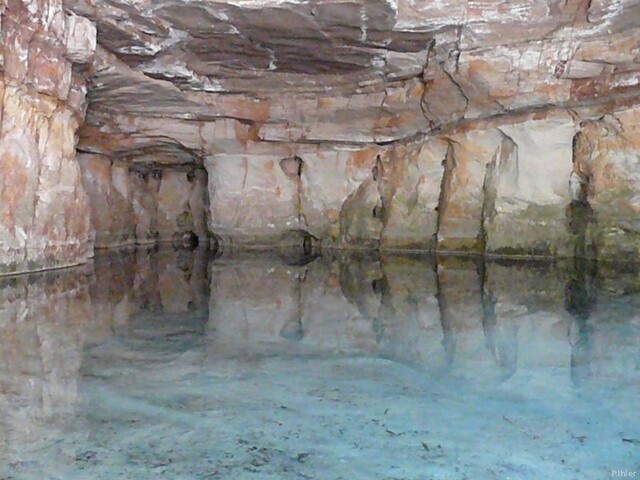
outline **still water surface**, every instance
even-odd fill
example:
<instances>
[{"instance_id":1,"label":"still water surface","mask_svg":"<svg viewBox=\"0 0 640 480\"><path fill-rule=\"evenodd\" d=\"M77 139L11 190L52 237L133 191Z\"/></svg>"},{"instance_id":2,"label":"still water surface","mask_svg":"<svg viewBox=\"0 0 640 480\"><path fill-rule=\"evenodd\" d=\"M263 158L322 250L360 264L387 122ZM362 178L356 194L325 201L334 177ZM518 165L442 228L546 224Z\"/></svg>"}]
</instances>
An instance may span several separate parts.
<instances>
[{"instance_id":1,"label":"still water surface","mask_svg":"<svg viewBox=\"0 0 640 480\"><path fill-rule=\"evenodd\" d=\"M625 472L640 478L640 270L634 267L573 261L509 263L476 259L330 254L311 258L294 251L212 254L162 247L99 254L91 267L0 280L0 479L368 479L608 479Z\"/></svg>"}]
</instances>

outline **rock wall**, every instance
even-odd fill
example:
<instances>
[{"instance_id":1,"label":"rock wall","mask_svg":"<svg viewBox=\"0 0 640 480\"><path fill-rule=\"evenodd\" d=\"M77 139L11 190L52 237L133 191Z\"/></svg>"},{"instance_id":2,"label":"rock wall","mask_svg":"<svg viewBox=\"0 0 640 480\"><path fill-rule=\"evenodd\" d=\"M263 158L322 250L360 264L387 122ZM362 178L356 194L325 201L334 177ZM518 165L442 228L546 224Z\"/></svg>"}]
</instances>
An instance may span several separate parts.
<instances>
[{"instance_id":1,"label":"rock wall","mask_svg":"<svg viewBox=\"0 0 640 480\"><path fill-rule=\"evenodd\" d=\"M208 206L207 189L208 179L205 169L194 169L186 171L166 170L162 175L158 197L158 226L160 239L169 239L189 243L193 237L205 242L208 237L207 221L208 215Z\"/></svg>"},{"instance_id":2,"label":"rock wall","mask_svg":"<svg viewBox=\"0 0 640 480\"><path fill-rule=\"evenodd\" d=\"M425 138L364 147L289 145L280 151L250 155L218 155L206 158L211 202L211 229L227 244L271 245L302 242L301 230L313 236L317 245L328 247L369 248L433 251L466 251L499 255L536 256L574 256L612 258L638 251L636 234L638 154L637 109L628 109L601 119L583 121L562 111L540 117L535 115L497 126L482 124ZM587 239L582 242L577 222L589 222ZM581 204L590 214L589 220L579 220Z\"/></svg>"},{"instance_id":3,"label":"rock wall","mask_svg":"<svg viewBox=\"0 0 640 480\"><path fill-rule=\"evenodd\" d=\"M640 253L640 221L638 215L640 211L640 109L634 108L583 123L574 143L574 181L578 192L576 200L573 204L573 228L579 241L578 248L582 249L581 253L591 257L617 258L622 259L637 258Z\"/></svg>"},{"instance_id":4,"label":"rock wall","mask_svg":"<svg viewBox=\"0 0 640 480\"><path fill-rule=\"evenodd\" d=\"M587 131L608 118L629 117L624 135L634 137L624 148L629 159L636 155L633 109L640 101L637 22L640 12L632 0L609 5L596 2L519 2L501 6L453 0L438 3L415 1L282 2L266 0L259 5L211 4L204 8L181 1L154 6L109 0L96 5L70 1L69 9L94 19L103 30L92 76L91 107L81 134L81 148L125 164L150 162L163 168L204 167L208 173L209 234L225 245L282 246L309 242L326 247L468 252L518 256L581 256L611 258L633 250L633 209L621 209L608 193L579 197L589 169L598 169L611 149ZM595 144L587 148L594 160L579 159L575 144ZM634 199L633 187L619 183L603 189L629 188L626 198ZM119 24L114 11L125 12L133 21ZM634 177L635 166L629 160L626 177Z\"/></svg>"},{"instance_id":5,"label":"rock wall","mask_svg":"<svg viewBox=\"0 0 640 480\"><path fill-rule=\"evenodd\" d=\"M160 241L170 241L189 244L197 240L207 240L207 203L206 192L207 180L206 173L203 169L182 171L155 168L147 166L133 166L122 163L115 163L103 156L85 153L78 156L83 186L89 197L91 223L94 231L96 248L114 247L120 245L154 243Z\"/></svg>"},{"instance_id":6,"label":"rock wall","mask_svg":"<svg viewBox=\"0 0 640 480\"><path fill-rule=\"evenodd\" d=\"M84 117L86 87L72 66L89 62L95 49L96 29L87 19L64 13L61 0L34 0L30 2L8 1L2 5L2 76L0 80L0 239L0 273L29 271L81 263L91 255L89 209L88 200L82 188L79 169L75 161L76 132Z\"/></svg>"},{"instance_id":7,"label":"rock wall","mask_svg":"<svg viewBox=\"0 0 640 480\"><path fill-rule=\"evenodd\" d=\"M0 274L80 263L91 255L93 241L99 247L170 240L187 243L208 238L225 245L268 246L301 244L327 247L471 252L498 255L532 255L613 258L639 254L637 234L638 113L640 101L640 10L636 1L600 2L527 0L502 5L462 1L387 0L214 2L202 5L180 0L151 2L56 0L6 1L0 9L2 25L0 168Z\"/></svg>"}]
</instances>

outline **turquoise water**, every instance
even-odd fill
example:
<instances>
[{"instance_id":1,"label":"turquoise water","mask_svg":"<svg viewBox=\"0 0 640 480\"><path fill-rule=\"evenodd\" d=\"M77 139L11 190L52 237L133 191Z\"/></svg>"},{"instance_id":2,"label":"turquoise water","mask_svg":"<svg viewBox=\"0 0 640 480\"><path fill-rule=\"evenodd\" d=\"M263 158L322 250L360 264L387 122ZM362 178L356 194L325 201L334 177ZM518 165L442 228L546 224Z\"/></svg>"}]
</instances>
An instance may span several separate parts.
<instances>
[{"instance_id":1,"label":"turquoise water","mask_svg":"<svg viewBox=\"0 0 640 480\"><path fill-rule=\"evenodd\" d=\"M209 253L166 248L102 253L86 268L0 279L0 479L431 479L622 479L622 472L640 477L640 270L632 266L578 262L485 262L478 258L385 256L341 253L310 257L296 251Z\"/></svg>"}]
</instances>

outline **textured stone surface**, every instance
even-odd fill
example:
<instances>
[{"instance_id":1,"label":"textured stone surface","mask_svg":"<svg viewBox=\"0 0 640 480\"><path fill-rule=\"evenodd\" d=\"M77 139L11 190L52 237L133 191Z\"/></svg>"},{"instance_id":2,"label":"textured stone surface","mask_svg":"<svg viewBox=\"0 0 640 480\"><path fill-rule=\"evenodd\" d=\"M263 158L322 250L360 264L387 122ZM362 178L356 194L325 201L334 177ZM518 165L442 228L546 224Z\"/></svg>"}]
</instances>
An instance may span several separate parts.
<instances>
[{"instance_id":1,"label":"textured stone surface","mask_svg":"<svg viewBox=\"0 0 640 480\"><path fill-rule=\"evenodd\" d=\"M437 243L439 208L444 170L443 166L449 145L445 139L434 139L426 142L421 141L397 148L389 158L381 175L382 180L390 186L385 191L383 200L385 208L385 226L382 236L382 247L407 249L434 250Z\"/></svg>"},{"instance_id":2,"label":"textured stone surface","mask_svg":"<svg viewBox=\"0 0 640 480\"><path fill-rule=\"evenodd\" d=\"M95 52L97 44L96 39L96 26L89 19L76 15L72 14L67 16L66 20L65 41L65 57L74 63L79 64L89 63Z\"/></svg>"},{"instance_id":3,"label":"textured stone surface","mask_svg":"<svg viewBox=\"0 0 640 480\"><path fill-rule=\"evenodd\" d=\"M95 121L104 113L159 114L178 120L188 111L188 119L242 118L255 123L263 139L335 140L358 141L368 138L400 138L411 132L443 127L463 120L476 119L553 105L562 108L638 95L638 3L630 0L598 6L581 2L523 1L507 5L451 0L437 3L405 0L283 2L275 0L256 2L153 2L82 2L70 0L67 7L96 20L102 47L93 95ZM216 104L214 113L205 106Z\"/></svg>"},{"instance_id":4,"label":"textured stone surface","mask_svg":"<svg viewBox=\"0 0 640 480\"><path fill-rule=\"evenodd\" d=\"M95 244L97 248L137 243L142 244L163 241L192 242L192 235L204 241L207 237L205 192L207 184L206 173L202 170L175 171L141 166L133 167L121 163L113 164L110 159L94 154L79 154L78 160L82 174L83 186L90 199L91 211L91 221L95 236Z\"/></svg>"},{"instance_id":5,"label":"textured stone surface","mask_svg":"<svg viewBox=\"0 0 640 480\"><path fill-rule=\"evenodd\" d=\"M483 217L486 248L489 252L501 253L518 252L524 254L571 255L569 232L566 223L566 208L571 200L569 185L572 168L572 141L576 128L573 120L567 114L543 120L534 120L515 125L505 125L498 130L502 133L500 146L485 176L485 197Z\"/></svg>"},{"instance_id":6,"label":"textured stone surface","mask_svg":"<svg viewBox=\"0 0 640 480\"><path fill-rule=\"evenodd\" d=\"M581 193L580 198L585 204L585 218L576 220L582 222L577 226L586 237L589 256L616 257L621 259L637 257L640 252L640 224L638 215L640 211L640 112L637 108L584 123L575 140L575 171L579 180Z\"/></svg>"},{"instance_id":7,"label":"textured stone surface","mask_svg":"<svg viewBox=\"0 0 640 480\"><path fill-rule=\"evenodd\" d=\"M192 235L200 239L205 240L207 236L207 221L208 207L205 203L207 184L207 174L202 170L192 170L188 171L163 171L158 194L158 228L160 239L171 239L175 241L190 241Z\"/></svg>"},{"instance_id":8,"label":"textured stone surface","mask_svg":"<svg viewBox=\"0 0 640 480\"><path fill-rule=\"evenodd\" d=\"M127 166L113 166L109 160L95 155L79 155L78 160L82 173L84 187L90 199L91 211L91 222L94 230L96 247L126 244L135 238L134 233L136 224L130 194L128 170Z\"/></svg>"},{"instance_id":9,"label":"textured stone surface","mask_svg":"<svg viewBox=\"0 0 640 480\"><path fill-rule=\"evenodd\" d=\"M85 18L79 23L64 14L61 0L34 0L30 2L8 1L4 7L2 18L2 69L0 147L0 273L35 270L84 262L91 255L92 247L89 240L88 200L82 188L79 169L75 161L76 132L84 117L86 88L81 77L73 72L71 62L66 56L75 61L90 54L91 45L95 43L95 32L88 28Z\"/></svg>"},{"instance_id":10,"label":"textured stone surface","mask_svg":"<svg viewBox=\"0 0 640 480\"><path fill-rule=\"evenodd\" d=\"M24 271L82 262L90 255L88 209L88 200L81 186L79 169L75 161L75 141L74 134L78 121L74 113L49 97L30 93L8 84L4 90L3 113L0 147L0 174L3 180L0 189L0 212L2 220L0 224L0 272Z\"/></svg>"},{"instance_id":11,"label":"textured stone surface","mask_svg":"<svg viewBox=\"0 0 640 480\"><path fill-rule=\"evenodd\" d=\"M223 236L231 235L240 241L244 236L249 239L274 238L285 231L299 229L299 219L295 209L297 192L295 180L288 177L281 167L276 157L263 155L248 155L244 156L226 156L219 159L215 157L208 159L206 163L209 177L209 196L211 200L211 229Z\"/></svg>"},{"instance_id":12,"label":"textured stone surface","mask_svg":"<svg viewBox=\"0 0 640 480\"><path fill-rule=\"evenodd\" d=\"M574 251L574 235L567 211L572 199L573 137L583 123L630 108L640 96L637 19L640 15L637 2L601 3L528 1L501 5L451 0L443 2L399 1L226 2L81 2L67 1L66 8L97 23L99 48L91 72L91 108L81 134L81 148L125 163L206 167L209 176L210 220L208 228L224 242L265 245L298 242L300 232L309 232L325 246L486 251L495 254L567 255ZM297 158L303 162L299 174L285 173L281 161Z\"/></svg>"},{"instance_id":13,"label":"textured stone surface","mask_svg":"<svg viewBox=\"0 0 640 480\"><path fill-rule=\"evenodd\" d=\"M573 137L583 127L570 115L559 113L540 119L532 116L520 122L496 127L454 131L429 139L419 139L387 145L358 148L289 147L253 156L236 157L224 155L207 159L212 213L211 229L234 241L277 243L288 230L304 230L319 238L325 246L373 247L448 251L452 250L475 251L506 255L571 255L573 251L572 231L567 216L571 201L574 164ZM295 158L300 161L299 175L285 172L281 166ZM272 160L295 150L299 155L284 158L279 162ZM626 144L630 155L636 155L633 144ZM620 118L633 118L632 113L626 112ZM608 191L615 192L618 186L608 185Z\"/></svg>"},{"instance_id":14,"label":"textured stone surface","mask_svg":"<svg viewBox=\"0 0 640 480\"><path fill-rule=\"evenodd\" d=\"M2 14L4 116L1 148L8 156L2 167L9 172L2 190L4 263L9 270L68 263L85 259L90 251L88 211L73 158L74 132L80 127L78 149L114 165L109 168L83 160L98 242L101 246L197 236L250 245L296 244L309 233L322 246L484 252L511 255L598 255L607 257L636 251L635 209L638 131L634 105L640 103L640 7L637 1L525 0L507 3L410 0L212 1L34 0L28 4L9 0ZM45 174L68 160L68 194L35 216L35 183L45 197L61 182ZM592 177L588 195L577 202L575 189ZM299 172L287 170L287 162L303 162ZM183 172L196 171L196 182L185 181ZM43 136L55 123L60 134ZM614 169L621 181L604 180ZM574 142L574 135L582 130L584 139ZM24 183L27 193L15 203ZM44 117L51 125L35 125ZM30 154L31 144L42 145ZM97 211L110 204L111 212Z\"/></svg>"}]
</instances>

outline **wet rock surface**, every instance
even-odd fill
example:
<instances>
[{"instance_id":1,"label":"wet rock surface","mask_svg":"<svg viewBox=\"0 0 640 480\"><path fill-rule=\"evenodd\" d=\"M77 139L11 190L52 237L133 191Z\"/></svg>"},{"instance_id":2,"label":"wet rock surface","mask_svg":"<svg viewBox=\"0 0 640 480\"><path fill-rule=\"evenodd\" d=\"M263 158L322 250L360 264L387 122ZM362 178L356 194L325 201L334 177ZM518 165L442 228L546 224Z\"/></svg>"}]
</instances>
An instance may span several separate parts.
<instances>
[{"instance_id":1,"label":"wet rock surface","mask_svg":"<svg viewBox=\"0 0 640 480\"><path fill-rule=\"evenodd\" d=\"M68 478L78 476L155 478L160 475L187 478L502 478L506 476L600 479L614 469L638 470L637 387L640 284L636 267L580 261L546 262L498 262L469 257L382 256L367 254L309 256L294 248L256 254L165 248L99 253L91 267L1 280L0 349L7 360L0 368L0 476L8 478Z\"/></svg>"}]
</instances>

